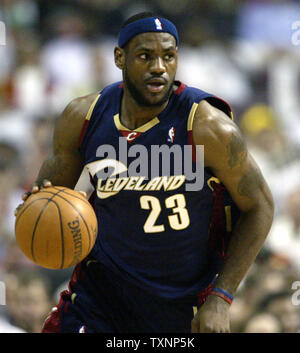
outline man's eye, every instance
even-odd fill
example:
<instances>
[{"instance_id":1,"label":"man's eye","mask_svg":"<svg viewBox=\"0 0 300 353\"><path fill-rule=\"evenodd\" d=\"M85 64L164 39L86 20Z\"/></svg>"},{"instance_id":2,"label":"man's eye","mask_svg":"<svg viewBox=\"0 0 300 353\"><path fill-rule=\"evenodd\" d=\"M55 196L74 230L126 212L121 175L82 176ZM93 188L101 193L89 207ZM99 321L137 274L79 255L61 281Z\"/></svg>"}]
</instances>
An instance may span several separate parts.
<instances>
[{"instance_id":1,"label":"man's eye","mask_svg":"<svg viewBox=\"0 0 300 353\"><path fill-rule=\"evenodd\" d=\"M172 60L174 58L174 54L169 54L165 55L165 60Z\"/></svg>"},{"instance_id":2,"label":"man's eye","mask_svg":"<svg viewBox=\"0 0 300 353\"><path fill-rule=\"evenodd\" d=\"M148 54L144 53L139 55L140 59L145 60L149 59L148 58Z\"/></svg>"}]
</instances>

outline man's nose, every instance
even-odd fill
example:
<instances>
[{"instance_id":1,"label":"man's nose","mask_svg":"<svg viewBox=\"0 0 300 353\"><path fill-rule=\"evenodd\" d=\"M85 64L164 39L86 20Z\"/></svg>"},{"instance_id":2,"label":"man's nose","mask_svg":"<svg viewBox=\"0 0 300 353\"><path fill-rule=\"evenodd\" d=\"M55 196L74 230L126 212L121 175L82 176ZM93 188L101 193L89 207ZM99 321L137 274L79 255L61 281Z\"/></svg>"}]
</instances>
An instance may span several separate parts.
<instances>
[{"instance_id":1,"label":"man's nose","mask_svg":"<svg viewBox=\"0 0 300 353\"><path fill-rule=\"evenodd\" d=\"M151 65L150 70L152 74L161 75L166 72L166 70L164 62L162 58L160 57L158 57L153 60Z\"/></svg>"}]
</instances>

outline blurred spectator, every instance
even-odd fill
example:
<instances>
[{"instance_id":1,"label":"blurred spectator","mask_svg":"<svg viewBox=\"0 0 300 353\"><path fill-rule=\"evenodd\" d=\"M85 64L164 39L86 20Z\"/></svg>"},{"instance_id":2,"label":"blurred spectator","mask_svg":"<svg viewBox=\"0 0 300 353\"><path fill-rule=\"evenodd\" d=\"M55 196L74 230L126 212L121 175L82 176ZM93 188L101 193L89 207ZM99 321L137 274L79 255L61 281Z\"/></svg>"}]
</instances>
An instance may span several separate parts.
<instances>
[{"instance_id":1,"label":"blurred spectator","mask_svg":"<svg viewBox=\"0 0 300 353\"><path fill-rule=\"evenodd\" d=\"M121 70L117 68L114 62L114 56L113 52L116 45L115 41L114 43L115 38L106 37L105 39L101 38L100 42L98 42L95 48L95 76L97 79L97 90L99 91L105 87L105 86L113 83L122 80L122 74Z\"/></svg>"},{"instance_id":2,"label":"blurred spectator","mask_svg":"<svg viewBox=\"0 0 300 353\"><path fill-rule=\"evenodd\" d=\"M254 316L250 318L249 319L243 331L245 333L281 333L282 331L281 325L280 321L275 315L266 313L263 313L259 314L252 315Z\"/></svg>"},{"instance_id":3,"label":"blurred spectator","mask_svg":"<svg viewBox=\"0 0 300 353\"><path fill-rule=\"evenodd\" d=\"M14 101L15 105L29 116L33 118L45 113L45 108L47 108L47 83L46 74L40 64L40 44L37 35L29 31L24 31L26 32L19 33L17 38L18 50L18 65L15 71L12 79L12 83L14 91Z\"/></svg>"},{"instance_id":4,"label":"blurred spectator","mask_svg":"<svg viewBox=\"0 0 300 353\"><path fill-rule=\"evenodd\" d=\"M34 135L33 147L30 153L26 154L23 159L24 168L23 177L23 181L22 186L27 189L35 182L38 172L41 166L44 161L52 152L52 146L53 134L56 118L50 115L46 117L42 116L37 117L34 124L33 129L33 137Z\"/></svg>"},{"instance_id":5,"label":"blurred spectator","mask_svg":"<svg viewBox=\"0 0 300 353\"><path fill-rule=\"evenodd\" d=\"M267 89L269 102L273 107L279 117L283 131L281 132L300 150L300 122L299 118L300 110L299 97L298 93L299 91L300 69L300 51L295 52L284 50L286 51L275 51L269 60L267 72L268 76L268 85Z\"/></svg>"},{"instance_id":6,"label":"blurred spectator","mask_svg":"<svg viewBox=\"0 0 300 353\"><path fill-rule=\"evenodd\" d=\"M282 126L278 118L271 107L262 103L258 103L251 106L244 112L240 119L239 124L247 140L249 150L258 164L262 171L264 176L268 182L275 200L275 212L281 211L282 206L282 202L289 189L289 183L285 183L282 179L282 173L286 170L290 169L290 163L294 162L297 156L292 145L282 132ZM294 183L298 178L297 173L292 174L294 175L289 174L289 182Z\"/></svg>"},{"instance_id":7,"label":"blurred spectator","mask_svg":"<svg viewBox=\"0 0 300 353\"><path fill-rule=\"evenodd\" d=\"M15 326L14 326L0 316L0 333L26 333L26 331L22 330L22 329Z\"/></svg>"},{"instance_id":8,"label":"blurred spectator","mask_svg":"<svg viewBox=\"0 0 300 353\"><path fill-rule=\"evenodd\" d=\"M253 309L251 305L249 305L244 297L239 295L234 298L234 300L230 309L231 331L231 332L235 333L242 332L243 326L248 319L252 313Z\"/></svg>"},{"instance_id":9,"label":"blurred spectator","mask_svg":"<svg viewBox=\"0 0 300 353\"><path fill-rule=\"evenodd\" d=\"M220 44L215 37L211 38L211 34L208 38L202 38L205 42L194 48L183 44L180 49L180 53L177 77L184 82L191 86L198 87L208 92L211 92L229 102L233 109L240 109L246 105L251 101L253 92L247 77L244 72L240 71L238 67L234 65L231 59L230 48L231 46L227 43ZM199 27L199 31L203 30Z\"/></svg>"},{"instance_id":10,"label":"blurred spectator","mask_svg":"<svg viewBox=\"0 0 300 353\"><path fill-rule=\"evenodd\" d=\"M17 149L13 145L6 143L0 141L0 192L1 196L0 201L0 233L2 237L7 236L13 233L14 227L14 214L15 204L18 199L19 201L23 192L20 188L20 177L19 177L21 169L20 166L20 157Z\"/></svg>"},{"instance_id":11,"label":"blurred spectator","mask_svg":"<svg viewBox=\"0 0 300 353\"><path fill-rule=\"evenodd\" d=\"M271 230L266 242L265 246L275 253L287 258L293 267L295 267L300 274L300 201L300 184L294 186L294 189L287 195L283 209L284 211L275 219Z\"/></svg>"},{"instance_id":12,"label":"blurred spectator","mask_svg":"<svg viewBox=\"0 0 300 353\"><path fill-rule=\"evenodd\" d=\"M45 277L40 275L34 271L24 271L16 273L9 273L5 280L7 288L7 297L6 314L10 323L24 330L29 333L39 333L47 316L50 311L53 304L49 296L50 287Z\"/></svg>"},{"instance_id":13,"label":"blurred spectator","mask_svg":"<svg viewBox=\"0 0 300 353\"><path fill-rule=\"evenodd\" d=\"M49 25L56 30L53 37L42 49L41 56L41 61L42 67L47 77L49 84L48 98L50 101L49 109L53 114L60 113L63 109L67 102L79 96L87 94L96 90L94 79L94 49L89 40L85 38L86 27L84 22L78 15L65 13L53 13Z\"/></svg>"},{"instance_id":14,"label":"blurred spectator","mask_svg":"<svg viewBox=\"0 0 300 353\"><path fill-rule=\"evenodd\" d=\"M267 295L261 302L258 307L258 310L263 311L275 316L281 322L282 328L282 333L292 333L299 332L300 326L300 315L299 308L293 305L291 299L291 293L285 290L283 291L279 291L273 294Z\"/></svg>"}]
</instances>

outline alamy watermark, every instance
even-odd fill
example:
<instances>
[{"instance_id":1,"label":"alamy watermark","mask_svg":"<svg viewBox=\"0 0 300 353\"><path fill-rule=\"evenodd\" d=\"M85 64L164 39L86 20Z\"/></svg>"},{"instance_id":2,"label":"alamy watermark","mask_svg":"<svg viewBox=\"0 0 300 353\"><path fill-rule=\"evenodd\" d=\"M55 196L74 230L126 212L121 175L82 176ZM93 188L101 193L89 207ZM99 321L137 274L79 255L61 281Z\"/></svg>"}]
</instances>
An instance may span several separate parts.
<instances>
[{"instance_id":1,"label":"alamy watermark","mask_svg":"<svg viewBox=\"0 0 300 353\"><path fill-rule=\"evenodd\" d=\"M291 39L292 44L295 46L299 46L300 44L300 21L294 21L291 26L291 28L293 32Z\"/></svg>"},{"instance_id":2,"label":"alamy watermark","mask_svg":"<svg viewBox=\"0 0 300 353\"><path fill-rule=\"evenodd\" d=\"M0 21L0 45L6 45L6 27L4 22L2 21Z\"/></svg>"},{"instance_id":3,"label":"alamy watermark","mask_svg":"<svg viewBox=\"0 0 300 353\"><path fill-rule=\"evenodd\" d=\"M6 287L4 282L0 281L0 305L6 305Z\"/></svg>"},{"instance_id":4,"label":"alamy watermark","mask_svg":"<svg viewBox=\"0 0 300 353\"><path fill-rule=\"evenodd\" d=\"M291 300L293 305L298 306L300 305L300 281L296 281L292 283L292 285L291 289L296 291L292 294Z\"/></svg>"},{"instance_id":5,"label":"alamy watermark","mask_svg":"<svg viewBox=\"0 0 300 353\"><path fill-rule=\"evenodd\" d=\"M148 149L143 145L139 144L135 144L127 148L127 143L126 138L120 136L117 151L113 145L102 145L97 148L96 153L97 160L86 165L87 170L92 177L97 176L98 181L97 190L97 194L99 198L106 198L115 195L122 190L143 191L157 191L162 190L166 191L179 189L183 184L186 191L198 191L202 189L204 184L204 146L179 145L175 144L171 145L153 145Z\"/></svg>"}]
</instances>

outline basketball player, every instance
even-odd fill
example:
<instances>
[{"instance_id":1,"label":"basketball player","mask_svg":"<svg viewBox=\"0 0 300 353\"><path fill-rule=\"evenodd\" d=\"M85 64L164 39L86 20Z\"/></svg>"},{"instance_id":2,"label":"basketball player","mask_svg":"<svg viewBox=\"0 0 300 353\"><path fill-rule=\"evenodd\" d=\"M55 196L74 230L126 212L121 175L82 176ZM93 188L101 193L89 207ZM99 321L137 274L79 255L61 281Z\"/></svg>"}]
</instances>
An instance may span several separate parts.
<instances>
[{"instance_id":1,"label":"basketball player","mask_svg":"<svg viewBox=\"0 0 300 353\"><path fill-rule=\"evenodd\" d=\"M147 13L132 16L122 27L114 54L115 64L122 71L123 81L108 86L100 92L76 99L67 106L56 126L54 135L53 154L44 162L32 190L24 195L23 200L40 188L54 185L82 189L82 175L88 175L95 191L89 199L93 205L98 219L99 231L95 246L87 258L76 266L67 291L62 291L60 302L45 322L43 332L226 332L230 332L229 308L237 288L262 246L271 226L273 215L273 201L268 187L258 167L248 151L240 131L232 120L231 110L227 103L212 95L175 80L179 40L175 25L166 19ZM125 177L121 175L135 159L128 151L131 146L143 146L147 154L153 145L176 145L182 148L187 145L204 146L204 185L199 191L188 191L186 174L177 175L171 165L170 175L164 175L160 166L156 178L149 174L154 159L147 158L148 171L144 174L139 170ZM102 146L110 146L116 153L115 159L101 153ZM128 165L117 156L127 152ZM120 137L126 138L126 144L120 149ZM193 153L195 167L197 159Z\"/></svg>"}]
</instances>

